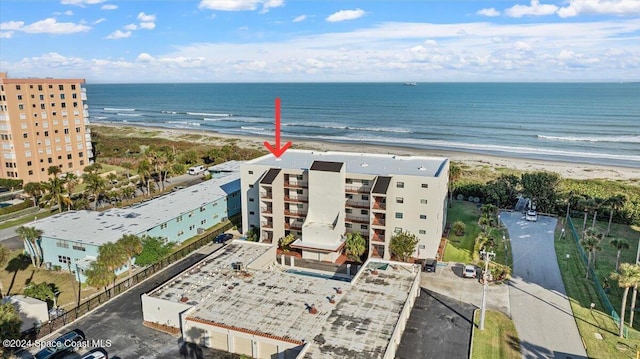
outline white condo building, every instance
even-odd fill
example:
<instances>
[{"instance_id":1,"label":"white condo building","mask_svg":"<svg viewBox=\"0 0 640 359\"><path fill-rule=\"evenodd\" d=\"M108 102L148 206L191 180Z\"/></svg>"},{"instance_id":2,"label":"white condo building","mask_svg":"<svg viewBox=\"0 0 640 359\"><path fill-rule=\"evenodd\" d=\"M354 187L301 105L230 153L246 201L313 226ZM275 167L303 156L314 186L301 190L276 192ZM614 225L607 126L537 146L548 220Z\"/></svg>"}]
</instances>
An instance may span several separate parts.
<instances>
[{"instance_id":1,"label":"white condo building","mask_svg":"<svg viewBox=\"0 0 640 359\"><path fill-rule=\"evenodd\" d=\"M407 231L414 234L420 239L413 258L436 258L446 219L446 215L449 162L447 158L298 150L289 150L280 158L266 155L244 163L241 168L242 215L244 232L252 228L259 231L261 242L274 243L291 232L297 239L291 247L301 250L303 258L335 262L343 251L345 233L357 232L367 239L369 250L369 257L390 259L389 243L393 235L401 231Z\"/></svg>"}]
</instances>

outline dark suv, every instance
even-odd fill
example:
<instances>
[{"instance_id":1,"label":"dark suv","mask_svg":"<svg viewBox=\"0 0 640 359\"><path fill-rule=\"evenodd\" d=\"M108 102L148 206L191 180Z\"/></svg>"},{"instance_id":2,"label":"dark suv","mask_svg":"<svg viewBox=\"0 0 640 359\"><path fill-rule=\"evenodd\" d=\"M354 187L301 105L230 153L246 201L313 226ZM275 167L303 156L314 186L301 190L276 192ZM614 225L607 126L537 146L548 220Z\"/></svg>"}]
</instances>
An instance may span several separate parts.
<instances>
[{"instance_id":1,"label":"dark suv","mask_svg":"<svg viewBox=\"0 0 640 359\"><path fill-rule=\"evenodd\" d=\"M75 347L72 342L79 342L85 340L84 333L77 329L66 333L57 338L53 342L54 344L39 351L34 357L36 359L49 359L58 358L68 353L75 351Z\"/></svg>"},{"instance_id":2,"label":"dark suv","mask_svg":"<svg viewBox=\"0 0 640 359\"><path fill-rule=\"evenodd\" d=\"M432 258L429 258L424 261L424 267L423 267L425 272L436 272L437 260Z\"/></svg>"},{"instance_id":3,"label":"dark suv","mask_svg":"<svg viewBox=\"0 0 640 359\"><path fill-rule=\"evenodd\" d=\"M233 235L229 233L223 233L214 238L214 242L217 243L223 243L233 238Z\"/></svg>"}]
</instances>

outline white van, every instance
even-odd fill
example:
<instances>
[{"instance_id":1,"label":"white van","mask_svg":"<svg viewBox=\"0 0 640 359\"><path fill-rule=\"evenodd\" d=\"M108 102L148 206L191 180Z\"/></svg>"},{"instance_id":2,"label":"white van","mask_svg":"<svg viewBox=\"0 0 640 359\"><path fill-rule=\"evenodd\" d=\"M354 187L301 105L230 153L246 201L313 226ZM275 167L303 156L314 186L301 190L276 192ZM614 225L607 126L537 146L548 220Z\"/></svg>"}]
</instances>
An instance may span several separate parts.
<instances>
[{"instance_id":1,"label":"white van","mask_svg":"<svg viewBox=\"0 0 640 359\"><path fill-rule=\"evenodd\" d=\"M205 170L204 166L200 166L194 166L189 168L188 173L190 175L198 175L204 172Z\"/></svg>"}]
</instances>

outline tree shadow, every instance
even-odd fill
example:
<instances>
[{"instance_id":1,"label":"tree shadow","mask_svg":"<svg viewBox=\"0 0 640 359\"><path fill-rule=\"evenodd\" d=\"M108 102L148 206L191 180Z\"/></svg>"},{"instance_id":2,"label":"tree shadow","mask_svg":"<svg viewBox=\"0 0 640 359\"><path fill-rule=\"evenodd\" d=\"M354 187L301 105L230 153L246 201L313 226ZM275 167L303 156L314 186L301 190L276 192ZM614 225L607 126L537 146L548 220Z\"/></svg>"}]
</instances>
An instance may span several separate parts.
<instances>
[{"instance_id":1,"label":"tree shadow","mask_svg":"<svg viewBox=\"0 0 640 359\"><path fill-rule=\"evenodd\" d=\"M31 264L31 260L29 256L23 253L15 257L10 260L5 268L5 270L9 272L13 272L12 279L9 286L7 290L7 296L10 295L13 286L18 272L27 269ZM31 278L33 277L33 272Z\"/></svg>"}]
</instances>

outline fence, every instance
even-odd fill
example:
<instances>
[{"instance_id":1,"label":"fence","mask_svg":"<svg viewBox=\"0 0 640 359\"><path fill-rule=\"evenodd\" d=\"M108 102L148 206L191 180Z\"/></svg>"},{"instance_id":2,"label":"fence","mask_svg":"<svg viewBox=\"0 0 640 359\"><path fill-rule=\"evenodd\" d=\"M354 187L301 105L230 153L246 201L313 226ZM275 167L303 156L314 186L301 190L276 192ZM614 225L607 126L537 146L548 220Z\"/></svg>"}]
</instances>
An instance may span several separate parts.
<instances>
[{"instance_id":1,"label":"fence","mask_svg":"<svg viewBox=\"0 0 640 359\"><path fill-rule=\"evenodd\" d=\"M76 307L67 310L65 314L51 320L38 328L25 332L23 338L34 340L39 339L55 331L68 324L73 322L83 315L114 298L121 293L159 272L171 264L185 257L189 254L209 243L218 235L232 228L233 224L228 222L223 226L216 230L206 234L196 241L162 259L156 263L148 266L139 272L120 281L104 291L86 300Z\"/></svg>"},{"instance_id":2,"label":"fence","mask_svg":"<svg viewBox=\"0 0 640 359\"><path fill-rule=\"evenodd\" d=\"M620 317L605 292L601 283L592 267L588 266L588 257L584 250L580 244L580 237L572 221L571 217L567 217L567 221L571 233L576 243L579 253L585 264L588 267L589 275L594 284L596 290L605 311L609 313L613 319L616 325L620 326ZM628 338L628 329L625 325L624 332L624 336Z\"/></svg>"}]
</instances>

